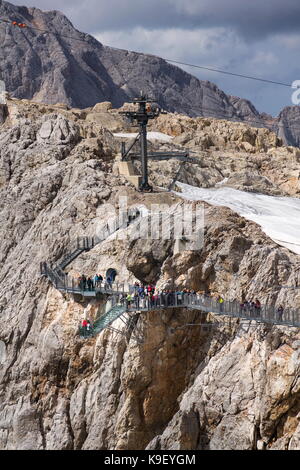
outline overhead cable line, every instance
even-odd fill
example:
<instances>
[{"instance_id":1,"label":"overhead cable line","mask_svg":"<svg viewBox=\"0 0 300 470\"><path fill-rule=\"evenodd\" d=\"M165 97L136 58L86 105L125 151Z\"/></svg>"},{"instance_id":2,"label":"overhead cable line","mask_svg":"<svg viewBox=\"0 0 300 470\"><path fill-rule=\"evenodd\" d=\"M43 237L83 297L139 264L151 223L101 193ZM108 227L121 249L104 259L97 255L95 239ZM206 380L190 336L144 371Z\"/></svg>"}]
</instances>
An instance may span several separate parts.
<instances>
[{"instance_id":1,"label":"overhead cable line","mask_svg":"<svg viewBox=\"0 0 300 470\"><path fill-rule=\"evenodd\" d=\"M188 63L181 62L176 60L168 59L165 58L166 61L182 65L191 67L205 70L237 77L252 80L273 84L279 85L291 88L291 84L289 84L282 82L275 81L258 77L251 76L230 72L224 70L207 67Z\"/></svg>"},{"instance_id":2,"label":"overhead cable line","mask_svg":"<svg viewBox=\"0 0 300 470\"><path fill-rule=\"evenodd\" d=\"M291 88L291 84L286 83L274 80L266 79L259 77L251 76L223 70L213 67L208 67L200 65L183 62L178 60L165 58L157 56L153 54L148 54L140 52L132 51L128 51L124 49L112 46L105 46L118 51L131 52L137 54L151 55L167 62L174 63L180 65L187 66L204 70L238 77L239 78L258 81L265 83L287 87ZM23 29L29 28L47 34L51 34L62 37L83 42L87 42L86 36L95 39L90 35L86 33L79 33L85 35L85 38L78 38L74 37L44 29L41 29L24 23L20 23L6 19L0 18L0 22L4 22L18 28Z\"/></svg>"},{"instance_id":3,"label":"overhead cable line","mask_svg":"<svg viewBox=\"0 0 300 470\"><path fill-rule=\"evenodd\" d=\"M241 78L250 79L266 83L279 85L291 88L291 85L286 83L272 80L230 72L218 69L183 62L176 60L158 57L151 54L156 58L181 65L193 67L218 73L221 73ZM38 31L44 34L52 34L60 37L88 43L87 38L96 40L94 37L86 33L78 32L86 37L80 38L44 29L29 25L25 23L14 21L8 19L0 18L0 23L3 22L21 30L30 29ZM202 111L214 112L214 116L209 116L218 119L224 119L237 122L259 124L263 127L266 127L272 130L276 125L276 123L269 125L263 121L254 119L246 120L237 116L229 116L225 114L216 113L213 109L202 107ZM138 54L151 55L149 54L133 51L127 51L127 50L111 46L105 46L111 49ZM277 124L281 129L300 129L300 127L292 126L284 126L280 124ZM202 117L208 117L207 115Z\"/></svg>"}]
</instances>

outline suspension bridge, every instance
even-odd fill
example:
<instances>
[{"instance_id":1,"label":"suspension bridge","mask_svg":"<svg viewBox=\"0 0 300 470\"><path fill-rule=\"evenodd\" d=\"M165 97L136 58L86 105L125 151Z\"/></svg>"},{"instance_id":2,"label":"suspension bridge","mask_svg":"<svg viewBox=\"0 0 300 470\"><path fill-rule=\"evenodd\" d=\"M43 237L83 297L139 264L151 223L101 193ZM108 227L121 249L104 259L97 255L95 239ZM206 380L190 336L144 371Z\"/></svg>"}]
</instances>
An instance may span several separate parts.
<instances>
[{"instance_id":1,"label":"suspension bridge","mask_svg":"<svg viewBox=\"0 0 300 470\"><path fill-rule=\"evenodd\" d=\"M177 292L163 292L153 297L141 297L137 295L137 287L126 283L112 282L105 280L88 287L86 283L81 283L66 274L64 270L72 262L84 252L88 251L118 231L138 221L142 216L138 210L129 211L127 220L120 221L116 219L113 224L106 225L98 237L85 237L77 238L74 244L70 246L68 251L54 267L43 261L40 267L41 275L49 279L57 290L72 295L76 298L89 300L93 298L107 298L107 309L94 323L91 335L95 335L107 328L120 332L111 326L118 318L126 324L127 328L131 328L137 315L150 311L161 311L167 309L190 309L205 313L209 313L261 323L275 325L281 325L300 328L300 311L286 307L281 313L274 306L263 305L258 309L246 308L237 301L225 301L221 303L215 298L204 294ZM129 303L127 299L128 295L132 294L133 298Z\"/></svg>"}]
</instances>

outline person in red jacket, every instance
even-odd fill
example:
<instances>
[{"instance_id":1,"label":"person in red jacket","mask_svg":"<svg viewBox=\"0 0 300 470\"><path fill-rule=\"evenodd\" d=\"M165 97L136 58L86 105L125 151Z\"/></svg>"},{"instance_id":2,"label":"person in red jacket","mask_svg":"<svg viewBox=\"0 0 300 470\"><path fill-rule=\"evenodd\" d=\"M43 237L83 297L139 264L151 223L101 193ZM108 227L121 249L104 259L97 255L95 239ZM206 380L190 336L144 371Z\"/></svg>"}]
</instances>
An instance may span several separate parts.
<instances>
[{"instance_id":1,"label":"person in red jacket","mask_svg":"<svg viewBox=\"0 0 300 470\"><path fill-rule=\"evenodd\" d=\"M82 324L84 338L85 337L87 336L87 328L88 324L86 319L83 319Z\"/></svg>"}]
</instances>

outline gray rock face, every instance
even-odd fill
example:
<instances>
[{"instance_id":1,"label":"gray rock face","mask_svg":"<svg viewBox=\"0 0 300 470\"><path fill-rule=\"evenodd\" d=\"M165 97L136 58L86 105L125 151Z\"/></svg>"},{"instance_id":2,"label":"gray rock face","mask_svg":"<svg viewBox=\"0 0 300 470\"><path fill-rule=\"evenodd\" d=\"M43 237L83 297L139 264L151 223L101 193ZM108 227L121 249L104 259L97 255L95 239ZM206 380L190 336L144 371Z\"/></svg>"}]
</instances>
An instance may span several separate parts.
<instances>
[{"instance_id":1,"label":"gray rock face","mask_svg":"<svg viewBox=\"0 0 300 470\"><path fill-rule=\"evenodd\" d=\"M148 95L156 98L160 105L169 111L182 113L192 116L208 116L233 120L245 120L257 127L266 127L278 132L287 145L300 145L300 115L298 107L289 107L284 109L278 118L259 113L250 101L236 97L227 95L211 82L200 80L158 57L114 49L104 46L90 35L77 31L66 17L58 11L44 12L36 8L19 7L0 0L0 16L12 21L16 20L50 32L46 33L33 29L21 29L1 22L0 31L0 78L5 81L7 90L15 97L32 99L49 104L62 103L72 107L86 108L108 100L115 107L119 107L144 90Z\"/></svg>"},{"instance_id":2,"label":"gray rock face","mask_svg":"<svg viewBox=\"0 0 300 470\"><path fill-rule=\"evenodd\" d=\"M148 449L179 449L234 450L279 449L283 450L299 448L299 420L286 411L294 407L299 395L299 382L296 378L300 372L298 363L299 351L292 343L283 344L282 331L269 331L266 327L251 334L236 335L233 341L228 343L199 374L190 389L182 398L179 410L162 434L158 436L149 444ZM240 368L241 360L244 364L242 374ZM290 418L290 423L286 417L287 413ZM272 434L276 428L276 437ZM217 387L222 382L222 388Z\"/></svg>"},{"instance_id":3,"label":"gray rock face","mask_svg":"<svg viewBox=\"0 0 300 470\"><path fill-rule=\"evenodd\" d=\"M285 145L295 146L300 147L300 106L291 106L289 107L285 107L281 112L278 117L277 130L278 128L278 135L283 141Z\"/></svg>"},{"instance_id":4,"label":"gray rock face","mask_svg":"<svg viewBox=\"0 0 300 470\"><path fill-rule=\"evenodd\" d=\"M243 120L251 122L257 127L261 126L264 127L264 120L262 116L256 109L252 103L248 100L233 96L229 96L229 102L232 104L235 109L237 113Z\"/></svg>"},{"instance_id":5,"label":"gray rock face","mask_svg":"<svg viewBox=\"0 0 300 470\"><path fill-rule=\"evenodd\" d=\"M7 109L6 105L2 104L0 104L0 125L4 123L6 118L7 113Z\"/></svg>"},{"instance_id":6,"label":"gray rock face","mask_svg":"<svg viewBox=\"0 0 300 470\"><path fill-rule=\"evenodd\" d=\"M34 8L18 7L6 2L0 1L0 13L1 17L30 24L42 30L50 30L53 34L46 34L29 28L21 30L10 25L1 24L0 33L1 50L0 55L1 70L0 74L6 85L6 89L11 92L14 96L22 98L30 98L49 103L56 103L61 102L83 108L108 98L118 102L125 96L113 82L101 61L101 53L102 45L91 37L75 30L67 18L57 11L43 13L41 10ZM58 37L55 33L71 37L72 39ZM78 39L86 39L86 42L78 41Z\"/></svg>"},{"instance_id":7,"label":"gray rock face","mask_svg":"<svg viewBox=\"0 0 300 470\"><path fill-rule=\"evenodd\" d=\"M189 74L157 57L117 50L105 47L92 37L77 31L66 17L57 11L43 12L36 8L18 7L0 0L0 13L1 17L26 23L42 29L50 30L53 34L45 34L30 28L21 30L10 25L1 24L0 33L0 75L5 82L7 90L15 97L32 99L51 104L61 102L74 107L85 108L101 101L111 101L116 108L143 90L150 95L155 97L164 108L170 111L175 111L193 116L205 115L233 117L243 116L244 107L238 105L215 85L207 81L201 81ZM247 118L252 112L254 117L258 114L250 104L247 108ZM59 37L55 32L72 38Z\"/></svg>"}]
</instances>

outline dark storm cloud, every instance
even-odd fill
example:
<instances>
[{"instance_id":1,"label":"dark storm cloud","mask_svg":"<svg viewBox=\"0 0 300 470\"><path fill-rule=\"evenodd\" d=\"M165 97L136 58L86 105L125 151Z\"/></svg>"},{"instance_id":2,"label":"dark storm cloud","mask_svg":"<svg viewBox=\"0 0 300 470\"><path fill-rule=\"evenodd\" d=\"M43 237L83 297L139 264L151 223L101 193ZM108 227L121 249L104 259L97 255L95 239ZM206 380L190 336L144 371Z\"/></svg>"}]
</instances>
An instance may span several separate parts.
<instances>
[{"instance_id":1,"label":"dark storm cloud","mask_svg":"<svg viewBox=\"0 0 300 470\"><path fill-rule=\"evenodd\" d=\"M33 5L42 9L56 9L63 10L71 19L78 28L88 32L127 29L139 26L146 28L161 28L178 27L190 29L194 28L223 26L232 28L248 39L257 39L277 32L290 32L299 30L300 12L300 0L238 0L153 0L149 1L133 0L66 0L62 3L58 0L23 0L11 3Z\"/></svg>"},{"instance_id":2,"label":"dark storm cloud","mask_svg":"<svg viewBox=\"0 0 300 470\"><path fill-rule=\"evenodd\" d=\"M289 83L300 79L299 58L300 32L300 0L128 0L63 0L12 0L14 4L32 6L46 10L60 9L71 21L77 29L93 34L104 44L131 50L154 54L158 56L220 69L247 75L252 75L267 79ZM277 114L283 106L291 105L291 90L287 87L279 87L188 67L187 71L201 79L207 79L215 83L227 93L250 99L259 110Z\"/></svg>"}]
</instances>

